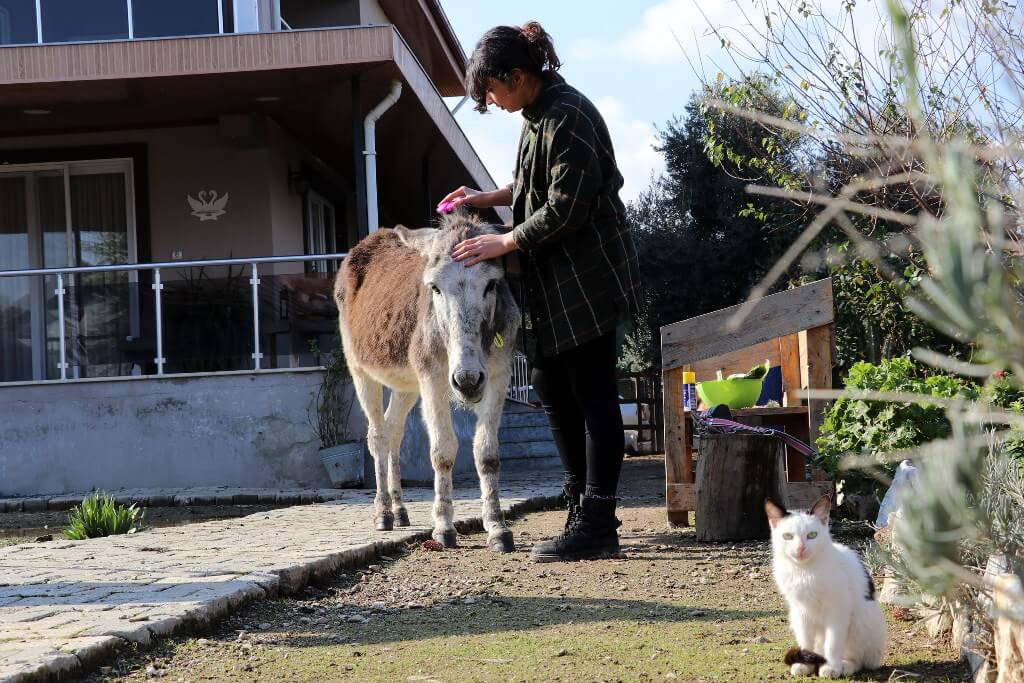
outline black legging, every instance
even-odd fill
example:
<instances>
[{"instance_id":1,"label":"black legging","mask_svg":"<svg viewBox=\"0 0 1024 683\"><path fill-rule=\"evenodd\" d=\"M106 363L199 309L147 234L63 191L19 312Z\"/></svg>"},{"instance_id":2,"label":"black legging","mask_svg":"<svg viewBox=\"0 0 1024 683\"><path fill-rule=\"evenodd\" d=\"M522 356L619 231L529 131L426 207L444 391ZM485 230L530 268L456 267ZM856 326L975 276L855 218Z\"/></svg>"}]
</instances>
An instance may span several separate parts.
<instances>
[{"instance_id":1,"label":"black legging","mask_svg":"<svg viewBox=\"0 0 1024 683\"><path fill-rule=\"evenodd\" d=\"M566 485L589 496L612 496L616 494L624 452L624 436L616 380L617 348L615 334L610 333L552 357L535 359L532 375L532 382L550 422L550 428L565 470Z\"/></svg>"}]
</instances>

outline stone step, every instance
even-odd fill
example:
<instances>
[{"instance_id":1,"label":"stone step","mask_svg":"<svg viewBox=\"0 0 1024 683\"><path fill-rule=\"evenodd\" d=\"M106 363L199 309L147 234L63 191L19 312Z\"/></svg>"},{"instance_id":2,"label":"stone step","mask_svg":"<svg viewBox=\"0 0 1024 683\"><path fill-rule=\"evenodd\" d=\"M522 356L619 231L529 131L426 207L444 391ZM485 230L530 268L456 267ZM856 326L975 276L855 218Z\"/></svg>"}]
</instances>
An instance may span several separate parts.
<instances>
[{"instance_id":1,"label":"stone step","mask_svg":"<svg viewBox=\"0 0 1024 683\"><path fill-rule=\"evenodd\" d=\"M526 426L502 427L499 431L499 440L502 444L507 443L538 442L552 441L552 434L549 427L546 423L542 426Z\"/></svg>"},{"instance_id":2,"label":"stone step","mask_svg":"<svg viewBox=\"0 0 1024 683\"><path fill-rule=\"evenodd\" d=\"M501 428L534 427L545 427L549 424L546 414L542 411L536 411L532 412L508 413L503 414L501 422Z\"/></svg>"},{"instance_id":3,"label":"stone step","mask_svg":"<svg viewBox=\"0 0 1024 683\"><path fill-rule=\"evenodd\" d=\"M502 442L499 447L500 453L502 460L517 460L523 458L535 458L558 457L557 449L553 441L549 440L547 441L513 442L509 443Z\"/></svg>"}]
</instances>

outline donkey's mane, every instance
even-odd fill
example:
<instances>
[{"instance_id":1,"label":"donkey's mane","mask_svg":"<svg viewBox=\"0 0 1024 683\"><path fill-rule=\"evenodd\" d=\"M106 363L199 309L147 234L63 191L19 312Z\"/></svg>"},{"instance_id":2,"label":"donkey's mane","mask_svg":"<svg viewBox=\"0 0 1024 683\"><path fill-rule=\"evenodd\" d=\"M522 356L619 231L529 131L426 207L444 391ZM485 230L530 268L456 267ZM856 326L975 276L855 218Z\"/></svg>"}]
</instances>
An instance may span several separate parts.
<instances>
[{"instance_id":1,"label":"donkey's mane","mask_svg":"<svg viewBox=\"0 0 1024 683\"><path fill-rule=\"evenodd\" d=\"M438 232L430 248L430 257L433 259L449 255L456 244L467 239L484 234L498 234L497 227L486 222L477 214L464 211L457 211L441 217L438 222Z\"/></svg>"}]
</instances>

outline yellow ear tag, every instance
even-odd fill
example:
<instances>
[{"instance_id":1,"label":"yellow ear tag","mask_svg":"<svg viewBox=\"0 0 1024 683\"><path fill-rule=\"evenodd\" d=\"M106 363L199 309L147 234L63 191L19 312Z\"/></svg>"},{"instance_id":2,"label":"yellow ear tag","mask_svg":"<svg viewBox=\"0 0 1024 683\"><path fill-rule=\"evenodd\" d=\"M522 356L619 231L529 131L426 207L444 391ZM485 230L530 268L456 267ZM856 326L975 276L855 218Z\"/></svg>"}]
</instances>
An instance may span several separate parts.
<instances>
[{"instance_id":1,"label":"yellow ear tag","mask_svg":"<svg viewBox=\"0 0 1024 683\"><path fill-rule=\"evenodd\" d=\"M494 346L500 348L504 348L504 341L503 337L500 333L496 333L494 337Z\"/></svg>"}]
</instances>

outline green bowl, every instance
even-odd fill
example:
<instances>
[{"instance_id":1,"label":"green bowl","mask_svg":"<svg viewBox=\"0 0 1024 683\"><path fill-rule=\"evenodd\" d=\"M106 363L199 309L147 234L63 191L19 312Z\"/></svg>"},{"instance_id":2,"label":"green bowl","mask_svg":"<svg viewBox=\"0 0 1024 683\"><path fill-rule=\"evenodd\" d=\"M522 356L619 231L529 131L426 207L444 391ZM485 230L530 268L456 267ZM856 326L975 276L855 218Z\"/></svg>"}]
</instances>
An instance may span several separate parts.
<instances>
[{"instance_id":1,"label":"green bowl","mask_svg":"<svg viewBox=\"0 0 1024 683\"><path fill-rule=\"evenodd\" d=\"M727 379L721 380L698 382L697 387L698 397L710 408L720 404L724 404L733 409L745 408L754 406L761 394L763 379Z\"/></svg>"}]
</instances>

